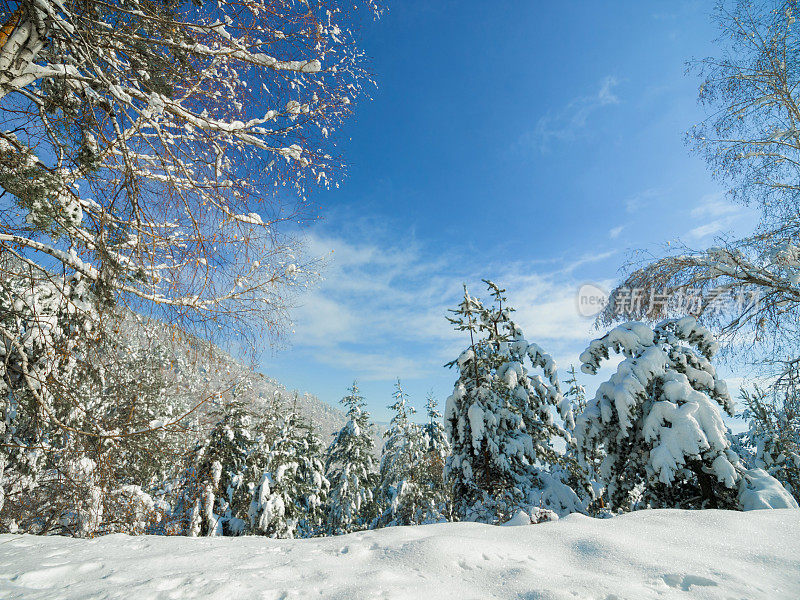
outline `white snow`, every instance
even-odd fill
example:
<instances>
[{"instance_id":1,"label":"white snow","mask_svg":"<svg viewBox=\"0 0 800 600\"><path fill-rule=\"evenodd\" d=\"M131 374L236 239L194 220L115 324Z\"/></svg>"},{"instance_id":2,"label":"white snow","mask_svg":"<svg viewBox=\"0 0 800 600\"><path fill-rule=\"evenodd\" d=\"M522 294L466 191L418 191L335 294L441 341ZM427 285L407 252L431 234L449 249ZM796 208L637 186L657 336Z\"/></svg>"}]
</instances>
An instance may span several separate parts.
<instances>
[{"instance_id":1,"label":"white snow","mask_svg":"<svg viewBox=\"0 0 800 600\"><path fill-rule=\"evenodd\" d=\"M744 471L742 484L739 493L739 500L742 510L746 511L779 508L797 508L797 502L778 481L762 469L756 468Z\"/></svg>"},{"instance_id":2,"label":"white snow","mask_svg":"<svg viewBox=\"0 0 800 600\"><path fill-rule=\"evenodd\" d=\"M0 535L0 598L229 598L300 599L304 598L475 599L493 598L630 600L663 599L798 599L800 595L800 520L797 510L772 510L751 512L654 510L601 519L572 515L555 522L527 526L497 527L473 523L462 523L390 528L335 537L299 540L276 540L260 537L228 538L194 538L112 535L91 540L23 535Z\"/></svg>"}]
</instances>

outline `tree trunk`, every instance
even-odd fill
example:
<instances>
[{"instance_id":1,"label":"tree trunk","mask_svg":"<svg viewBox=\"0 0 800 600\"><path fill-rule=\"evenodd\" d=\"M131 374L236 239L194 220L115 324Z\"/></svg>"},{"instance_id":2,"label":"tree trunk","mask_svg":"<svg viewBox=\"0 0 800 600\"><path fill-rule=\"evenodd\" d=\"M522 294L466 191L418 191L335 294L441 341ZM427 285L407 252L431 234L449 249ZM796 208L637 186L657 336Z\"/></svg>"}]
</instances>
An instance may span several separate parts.
<instances>
[{"instance_id":1,"label":"tree trunk","mask_svg":"<svg viewBox=\"0 0 800 600\"><path fill-rule=\"evenodd\" d=\"M23 88L39 78L35 69L31 68L44 44L46 37L46 29L43 21L33 9L26 10L24 2L17 9L6 21L0 29L0 99L9 93Z\"/></svg>"}]
</instances>

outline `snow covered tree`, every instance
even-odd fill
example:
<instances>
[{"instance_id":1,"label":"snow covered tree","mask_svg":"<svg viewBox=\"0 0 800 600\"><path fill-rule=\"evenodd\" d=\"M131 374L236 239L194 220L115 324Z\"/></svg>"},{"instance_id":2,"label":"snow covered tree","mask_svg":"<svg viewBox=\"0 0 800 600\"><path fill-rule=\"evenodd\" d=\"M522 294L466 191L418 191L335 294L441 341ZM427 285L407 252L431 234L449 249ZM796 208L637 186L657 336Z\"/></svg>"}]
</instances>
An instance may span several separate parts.
<instances>
[{"instance_id":1,"label":"snow covered tree","mask_svg":"<svg viewBox=\"0 0 800 600\"><path fill-rule=\"evenodd\" d=\"M718 378L711 360L718 347L711 334L690 316L681 319L664 321L654 328L635 322L618 326L601 338L593 341L581 357L583 371L594 375L612 350L625 356L610 380L600 385L594 399L576 421L575 436L585 458L599 448L603 456L599 473L607 487L610 505L614 509L630 509L636 507L683 508L735 508L741 475L737 468L738 458L731 450L721 411L733 415L733 404L724 381Z\"/></svg>"},{"instance_id":2,"label":"snow covered tree","mask_svg":"<svg viewBox=\"0 0 800 600\"><path fill-rule=\"evenodd\" d=\"M144 418L152 409L128 404L135 418L126 421L123 410L105 411L105 395L78 399L68 384L78 373L89 374L82 391L104 381L113 366L98 360L111 354L91 349L100 316L125 307L209 337L235 330L241 339L264 332L271 337L279 335L286 320L287 293L311 276L311 264L298 255L299 245L283 226L309 217L309 192L335 184L342 161L334 150L335 130L349 116L368 79L353 30L359 25L359 9L333 1L260 0L200 2L130 0L45 2L22 0L2 3L0 27L0 309L0 393L2 489L11 497L22 497L42 472L44 455L67 438L81 469L64 462L66 478L82 472L109 477L108 463L97 463L97 447L114 449L113 437L120 437L118 457L138 463L155 437ZM97 468L83 468L82 451ZM102 422L125 426L103 428Z\"/></svg>"},{"instance_id":3,"label":"snow covered tree","mask_svg":"<svg viewBox=\"0 0 800 600\"><path fill-rule=\"evenodd\" d=\"M296 413L291 412L284 418L278 434L266 453L266 462L258 484L253 490L249 514L252 532L276 538L291 538L315 533L320 524L321 508L327 493L328 482L324 477L319 445L315 443L313 432L302 423Z\"/></svg>"},{"instance_id":4,"label":"snow covered tree","mask_svg":"<svg viewBox=\"0 0 800 600\"><path fill-rule=\"evenodd\" d=\"M411 420L416 412L414 408L407 404L408 399L398 379L396 385L393 404L389 406L395 413L385 434L385 440L380 463L380 480L377 492L377 500L380 513L378 519L380 526L418 524L426 518L429 508L429 494L422 479L422 468L425 462L427 449L422 429Z\"/></svg>"},{"instance_id":5,"label":"snow covered tree","mask_svg":"<svg viewBox=\"0 0 800 600\"><path fill-rule=\"evenodd\" d=\"M326 509L330 487L330 483L325 476L325 469L322 445L311 424L303 424L305 451L301 458L297 472L297 478L301 484L300 494L294 501L299 505L299 520L297 528L299 537L312 537L324 534Z\"/></svg>"},{"instance_id":6,"label":"snow covered tree","mask_svg":"<svg viewBox=\"0 0 800 600\"><path fill-rule=\"evenodd\" d=\"M326 477L330 483L326 523L326 531L330 534L337 535L366 528L370 526L376 516L374 492L378 482L378 476L375 469L374 444L369 414L365 409L364 398L360 394L355 381L347 394L340 402L347 407L348 421L335 437L326 454L325 471Z\"/></svg>"},{"instance_id":7,"label":"snow covered tree","mask_svg":"<svg viewBox=\"0 0 800 600\"><path fill-rule=\"evenodd\" d=\"M782 483L792 494L796 500L800 501L800 394L797 365L795 362L767 391L757 386L752 390L742 390L741 398L746 407L741 416L749 421L749 429L738 437L741 447L740 455L751 468L761 468Z\"/></svg>"},{"instance_id":8,"label":"snow covered tree","mask_svg":"<svg viewBox=\"0 0 800 600\"><path fill-rule=\"evenodd\" d=\"M581 414L585 409L587 404L586 391L584 386L579 383L574 365L571 365L565 382L567 389L564 393L564 398L570 401L575 415Z\"/></svg>"},{"instance_id":9,"label":"snow covered tree","mask_svg":"<svg viewBox=\"0 0 800 600\"><path fill-rule=\"evenodd\" d=\"M591 450L582 462L578 459L579 452L573 440L566 448L566 457L568 464L566 475L566 480L571 488L584 498L589 506L590 512L596 512L604 507L603 492L603 487L598 478L597 474L602 454L596 449ZM565 382L567 389L564 393L564 398L571 403L574 416L578 416L586 410L587 400L585 387L578 380L574 365L571 365Z\"/></svg>"},{"instance_id":10,"label":"snow covered tree","mask_svg":"<svg viewBox=\"0 0 800 600\"><path fill-rule=\"evenodd\" d=\"M450 510L452 502L451 487L444 480L444 466L451 449L442 420L442 415L437 409L437 403L432 393L426 398L426 412L428 419L422 426L422 430L425 447L425 452L420 474L427 510L427 514L423 522L432 521L449 520Z\"/></svg>"},{"instance_id":11,"label":"snow covered tree","mask_svg":"<svg viewBox=\"0 0 800 600\"><path fill-rule=\"evenodd\" d=\"M52 3L25 0L5 5L0 46L0 166L0 186L5 190L0 249L42 265L55 263L70 273L81 273L101 299L128 302L135 308L169 316L184 326L239 324L279 331L283 317L285 289L304 279L304 269L295 256L297 244L282 232L282 223L308 218L310 188L334 183L342 162L333 150L334 132L349 115L368 78L363 68L364 55L355 42L361 10L334 0L258 0L206 2L123 0Z\"/></svg>"},{"instance_id":12,"label":"snow covered tree","mask_svg":"<svg viewBox=\"0 0 800 600\"><path fill-rule=\"evenodd\" d=\"M569 439L569 433L555 421L553 412L557 409L568 428L572 425L571 407L561 394L554 362L538 345L527 343L519 327L510 319L511 311L501 289L487 281L495 305L488 308L465 290L464 299L449 320L457 330L469 332L470 344L450 366L458 368L459 374L453 394L448 398L445 413L445 426L452 449L445 468L445 476L454 485L454 512L458 519L494 522L507 519L516 511L532 504L542 504L563 513L581 509L581 504L575 493L545 467L562 465L565 458L552 447L555 438ZM541 367L546 378L527 374L526 359L533 368Z\"/></svg>"},{"instance_id":13,"label":"snow covered tree","mask_svg":"<svg viewBox=\"0 0 800 600\"><path fill-rule=\"evenodd\" d=\"M67 379L80 367L79 350L93 334L92 325L97 323L97 316L86 299L88 291L84 278L76 274L67 281L28 277L20 272L24 264L0 253L0 306L0 440L0 512L6 500L25 500L44 470L47 452L53 445L52 435L55 428L60 428L62 436L69 430L75 430L74 424L63 422L76 407L65 401L64 396L69 390L62 385L54 386L51 382Z\"/></svg>"},{"instance_id":14,"label":"snow covered tree","mask_svg":"<svg viewBox=\"0 0 800 600\"><path fill-rule=\"evenodd\" d=\"M184 503L189 511L187 533L192 536L240 535L247 532L253 482L262 475L260 466L264 464L264 440L254 436L252 429L255 424L254 416L240 400L234 400L223 405L212 414L217 420L208 438L196 448L183 493L185 498Z\"/></svg>"},{"instance_id":15,"label":"snow covered tree","mask_svg":"<svg viewBox=\"0 0 800 600\"><path fill-rule=\"evenodd\" d=\"M758 209L760 216L753 231L741 239L728 234L716 238L712 247L699 249L671 243L666 256L654 258L649 252L636 254L629 263L630 272L613 292L601 319L606 325L623 320L653 321L690 314L717 333L726 350L755 363L757 376L774 376L783 371L786 361L796 360L800 333L800 129L797 124L800 113L800 31L796 0L726 0L718 2L714 15L719 31L719 54L693 63L703 78L699 89L699 102L708 108L708 118L692 129L688 139L706 160L714 175L727 186L730 200Z\"/></svg>"}]
</instances>

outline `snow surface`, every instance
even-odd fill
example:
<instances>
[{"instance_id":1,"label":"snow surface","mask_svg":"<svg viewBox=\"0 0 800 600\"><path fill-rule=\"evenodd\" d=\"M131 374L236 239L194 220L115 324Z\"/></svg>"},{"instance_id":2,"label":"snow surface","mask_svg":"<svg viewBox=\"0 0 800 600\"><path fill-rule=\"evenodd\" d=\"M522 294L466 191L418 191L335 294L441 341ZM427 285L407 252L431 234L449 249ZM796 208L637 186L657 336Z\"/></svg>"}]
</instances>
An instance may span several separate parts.
<instances>
[{"instance_id":1,"label":"snow surface","mask_svg":"<svg viewBox=\"0 0 800 600\"><path fill-rule=\"evenodd\" d=\"M253 598L276 599L310 598L481 599L485 598L635 600L653 598L800 599L800 512L793 510L768 510L755 512L652 510L602 520L574 514L551 523L512 527L462 523L390 528L335 537L299 540L276 540L260 537L230 538L195 538L112 535L91 540L23 535L0 535L0 598Z\"/></svg>"}]
</instances>

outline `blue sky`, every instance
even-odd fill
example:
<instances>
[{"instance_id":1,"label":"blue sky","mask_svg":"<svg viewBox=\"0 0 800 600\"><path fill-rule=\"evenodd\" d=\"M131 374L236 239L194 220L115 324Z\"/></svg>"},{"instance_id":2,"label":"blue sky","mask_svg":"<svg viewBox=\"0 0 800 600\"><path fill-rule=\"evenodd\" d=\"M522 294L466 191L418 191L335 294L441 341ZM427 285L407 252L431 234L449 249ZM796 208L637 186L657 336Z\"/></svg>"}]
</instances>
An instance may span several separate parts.
<instances>
[{"instance_id":1,"label":"blue sky","mask_svg":"<svg viewBox=\"0 0 800 600\"><path fill-rule=\"evenodd\" d=\"M323 281L299 298L288 348L264 352L260 369L283 383L335 404L353 379L357 379L377 420L387 421L394 381L398 376L420 409L429 390L444 404L456 375L441 366L459 354L465 340L445 322L446 309L457 305L464 282L474 295L483 295L481 277L504 285L525 334L554 356L563 373L592 338L601 334L575 308L576 291L585 281L611 286L630 251L638 248L661 253L662 244L680 239L692 247L707 247L720 232L748 230L755 218L747 209L728 203L700 157L688 151L683 134L704 115L696 101L698 77L686 74L685 60L714 54L716 33L710 18L711 2L426 2L414 0L395 3L378 22L366 24L363 39L378 85L372 101L360 103L339 144L350 165L342 186L316 196L322 219L305 230L308 253L327 257ZM583 380L591 390L600 382L600 376Z\"/></svg>"}]
</instances>

